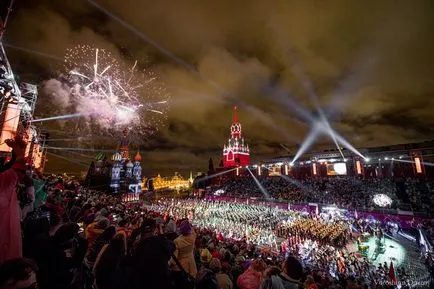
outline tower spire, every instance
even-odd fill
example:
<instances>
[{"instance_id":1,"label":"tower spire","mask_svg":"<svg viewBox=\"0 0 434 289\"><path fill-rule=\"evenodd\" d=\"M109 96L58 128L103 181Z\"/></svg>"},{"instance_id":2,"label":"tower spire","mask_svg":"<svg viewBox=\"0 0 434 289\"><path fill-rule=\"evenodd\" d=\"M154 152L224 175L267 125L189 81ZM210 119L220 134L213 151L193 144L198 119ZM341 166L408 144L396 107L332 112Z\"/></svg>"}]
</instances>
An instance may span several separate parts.
<instances>
[{"instance_id":1,"label":"tower spire","mask_svg":"<svg viewBox=\"0 0 434 289\"><path fill-rule=\"evenodd\" d=\"M233 122L230 127L231 136L228 141L228 145L224 145L223 152L223 167L233 167L241 165L244 166L249 164L250 155L247 144L242 137L242 126L238 119L238 110L237 106L233 106Z\"/></svg>"},{"instance_id":2,"label":"tower spire","mask_svg":"<svg viewBox=\"0 0 434 289\"><path fill-rule=\"evenodd\" d=\"M238 110L237 106L234 106L233 109L233 123L237 123L239 122L238 117Z\"/></svg>"}]
</instances>

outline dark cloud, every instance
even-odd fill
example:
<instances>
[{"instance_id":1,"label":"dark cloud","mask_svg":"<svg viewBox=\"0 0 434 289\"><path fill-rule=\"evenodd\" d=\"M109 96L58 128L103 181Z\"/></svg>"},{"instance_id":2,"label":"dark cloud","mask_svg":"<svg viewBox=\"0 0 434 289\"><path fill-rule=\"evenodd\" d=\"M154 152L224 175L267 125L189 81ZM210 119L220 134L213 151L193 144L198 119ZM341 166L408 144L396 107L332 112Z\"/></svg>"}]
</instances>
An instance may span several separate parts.
<instances>
[{"instance_id":1,"label":"dark cloud","mask_svg":"<svg viewBox=\"0 0 434 289\"><path fill-rule=\"evenodd\" d=\"M357 146L383 145L424 140L433 138L434 65L434 41L432 37L434 22L432 1L399 1L395 0L375 1L286 1L282 0L264 1L241 0L202 1L98 0L101 6L120 17L140 33L135 33L97 9L86 0L39 1L18 1L5 40L10 44L61 57L66 48L79 44L90 44L111 50L121 60L137 59L142 63L152 63L161 73L172 95L168 121L158 134L147 139L141 144L147 171L167 171L206 168L208 156L214 156L217 165L222 145L227 141L231 119L231 107L236 103L240 108L240 118L254 158L258 159L287 153L281 144L293 150L302 142L310 126L297 108L281 100L291 100L309 111L315 110L309 90L316 94L322 107L327 108L334 127L344 136ZM40 82L58 74L62 69L62 63L56 60L8 48L10 60L24 80ZM169 51L170 55L161 52L145 39L151 39ZM328 139L323 138L317 141L328 148L334 147ZM98 145L113 148L117 145L101 141ZM45 108L40 114L51 114ZM188 62L192 67L184 65L182 61ZM51 169L59 160L53 160Z\"/></svg>"}]
</instances>

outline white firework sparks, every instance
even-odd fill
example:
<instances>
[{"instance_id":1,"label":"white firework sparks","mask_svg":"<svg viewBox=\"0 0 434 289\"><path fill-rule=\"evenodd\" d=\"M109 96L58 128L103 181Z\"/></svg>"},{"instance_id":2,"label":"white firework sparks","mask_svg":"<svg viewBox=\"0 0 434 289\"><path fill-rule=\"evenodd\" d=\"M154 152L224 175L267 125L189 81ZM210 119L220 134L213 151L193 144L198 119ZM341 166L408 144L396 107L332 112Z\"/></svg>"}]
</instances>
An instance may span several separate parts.
<instances>
[{"instance_id":1,"label":"white firework sparks","mask_svg":"<svg viewBox=\"0 0 434 289\"><path fill-rule=\"evenodd\" d=\"M67 51L65 56L66 80L71 88L71 92L77 111L89 116L92 122L96 124L105 131L117 131L126 127L138 134L148 134L157 131L165 117L167 106L168 92L156 73L150 69L146 69L141 73L137 71L137 61L131 69L122 69L122 65L108 51L85 45L81 45Z\"/></svg>"}]
</instances>

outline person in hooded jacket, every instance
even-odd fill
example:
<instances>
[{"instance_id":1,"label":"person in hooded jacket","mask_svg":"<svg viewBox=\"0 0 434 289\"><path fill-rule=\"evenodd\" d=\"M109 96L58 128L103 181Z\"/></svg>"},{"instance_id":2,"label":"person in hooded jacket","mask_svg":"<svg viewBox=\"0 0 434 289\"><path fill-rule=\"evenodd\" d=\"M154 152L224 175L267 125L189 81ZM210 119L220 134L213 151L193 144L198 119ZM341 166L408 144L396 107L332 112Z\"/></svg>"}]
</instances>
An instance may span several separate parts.
<instances>
[{"instance_id":1,"label":"person in hooded jacket","mask_svg":"<svg viewBox=\"0 0 434 289\"><path fill-rule=\"evenodd\" d=\"M301 281L303 277L303 268L301 263L293 256L289 256L282 264L282 270L280 273L276 272L271 273L269 272L265 275L269 276L261 283L260 289L296 289L303 288Z\"/></svg>"},{"instance_id":2,"label":"person in hooded jacket","mask_svg":"<svg viewBox=\"0 0 434 289\"><path fill-rule=\"evenodd\" d=\"M142 223L139 229L134 231L131 235L129 244L131 244L130 252L123 264L124 271L123 276L125 276L122 288L131 289L139 289L143 288L150 289L176 289L184 287L176 287L170 272L168 263L174 250L173 243L162 236L155 220L149 218L145 218Z\"/></svg>"},{"instance_id":3,"label":"person in hooded jacket","mask_svg":"<svg viewBox=\"0 0 434 289\"><path fill-rule=\"evenodd\" d=\"M109 243L116 233L116 228L113 226L108 226L100 236L96 238L96 239L89 248L84 259L84 270L83 274L84 284L85 288L91 288L93 283L93 275L92 273L95 262L99 253L104 246Z\"/></svg>"},{"instance_id":4,"label":"person in hooded jacket","mask_svg":"<svg viewBox=\"0 0 434 289\"><path fill-rule=\"evenodd\" d=\"M14 140L9 139L4 142L12 149L12 159L7 163L1 166L0 167L0 250L0 263L2 263L6 260L9 259L22 257L22 247L20 219L20 208L18 202L16 191L16 187L20 179L22 179L25 175L25 161L24 159L26 144L21 138L17 138Z\"/></svg>"},{"instance_id":5,"label":"person in hooded jacket","mask_svg":"<svg viewBox=\"0 0 434 289\"><path fill-rule=\"evenodd\" d=\"M122 278L121 263L126 255L127 251L127 245L126 236L125 232L119 232L108 244L104 245L99 254L95 262L93 269L93 273L95 280L94 286L97 289L114 289L122 287Z\"/></svg>"},{"instance_id":6,"label":"person in hooded jacket","mask_svg":"<svg viewBox=\"0 0 434 289\"><path fill-rule=\"evenodd\" d=\"M174 255L178 260L181 265L186 272L193 277L196 277L197 272L197 268L194 256L194 250L195 246L196 234L194 230L188 220L183 220L179 226L179 230L181 235L174 240L174 242L176 249ZM171 260L170 263L175 272L176 271L181 272L181 269L175 264L174 260Z\"/></svg>"},{"instance_id":7,"label":"person in hooded jacket","mask_svg":"<svg viewBox=\"0 0 434 289\"><path fill-rule=\"evenodd\" d=\"M254 289L259 288L260 285L263 279L263 273L266 267L266 266L263 260L259 259L255 260L254 260L248 269L238 277L237 282L238 287L241 289Z\"/></svg>"}]
</instances>

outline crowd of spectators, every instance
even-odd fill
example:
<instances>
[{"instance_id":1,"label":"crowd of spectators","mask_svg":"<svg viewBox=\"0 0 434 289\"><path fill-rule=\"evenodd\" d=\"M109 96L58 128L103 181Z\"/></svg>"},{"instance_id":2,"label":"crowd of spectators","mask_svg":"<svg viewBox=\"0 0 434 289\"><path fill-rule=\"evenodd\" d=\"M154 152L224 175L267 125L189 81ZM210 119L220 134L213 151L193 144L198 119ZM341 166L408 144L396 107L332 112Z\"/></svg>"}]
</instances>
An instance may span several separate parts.
<instances>
[{"instance_id":1,"label":"crowd of spectators","mask_svg":"<svg viewBox=\"0 0 434 289\"><path fill-rule=\"evenodd\" d=\"M191 217L193 208L187 200L176 204L176 211L171 213L167 210L158 210L152 204L120 203L120 196L114 196L82 188L76 182L59 178L49 177L43 179L45 183L43 190L47 195L45 202L28 215L23 224L23 255L26 259L13 259L5 262L0 269L0 286L7 284L26 284L26 287L4 287L15 288L42 288L191 288L193 279L196 288L238 288L242 289L279 288L388 288L390 284L387 266L375 269L370 266L363 267L374 275L371 275L372 280L366 279L366 275L360 276L351 264L354 260L348 257L348 270L331 277L323 267L306 265L300 262L297 254L278 254L265 250L244 238L236 239L224 237L211 227L193 226L187 217ZM252 206L252 211L263 210ZM324 258L332 255L324 253ZM236 214L230 217L237 220Z\"/></svg>"},{"instance_id":2,"label":"crowd of spectators","mask_svg":"<svg viewBox=\"0 0 434 289\"><path fill-rule=\"evenodd\" d=\"M430 180L408 178L405 182L405 192L407 195L410 203L414 211L423 212L428 212L432 213L432 206L434 203L434 182Z\"/></svg>"},{"instance_id":3,"label":"crowd of spectators","mask_svg":"<svg viewBox=\"0 0 434 289\"><path fill-rule=\"evenodd\" d=\"M253 212L251 224L267 223L272 227L279 223L279 215L271 209L247 204L234 206L221 204L204 205L202 211L198 210L199 222L194 221L195 209L190 200L172 204L172 212L156 208L160 207L167 208L163 201L152 203L124 203L121 196L84 188L75 179L64 176L43 176L25 168L22 158L24 147L18 143L9 143L14 150L13 162L0 168L0 219L1 223L0 248L0 288L34 289L41 288L86 288L109 289L114 288L185 289L194 288L227 289L350 288L393 288L395 280L386 264L380 268L374 268L368 263L362 271L350 256L338 256L345 259L343 267L334 276L318 263L309 264L301 261L297 252L264 250L264 246L258 246L256 239L232 238L228 235L223 236L216 226L207 226L202 222L207 216L236 224L243 223L245 218L239 208ZM316 255L331 258L324 246ZM315 236L307 233L305 242L315 242ZM398 277L405 278L405 269L400 269ZM314 185L329 188L330 183ZM259 220L259 215L266 219Z\"/></svg>"},{"instance_id":4,"label":"crowd of spectators","mask_svg":"<svg viewBox=\"0 0 434 289\"><path fill-rule=\"evenodd\" d=\"M253 178L249 176L229 179L215 190L221 189L225 196L248 198L254 197L259 198L265 198L270 197L277 200L288 201L295 203L312 203L333 204L343 208L365 210L370 210L378 207L373 201L373 196L377 194L383 194L389 196L394 202L386 208L392 208L405 207L404 201L397 197L397 192L400 188L395 181L389 178L375 179L363 179L347 176L341 176L322 178L293 179L289 177L259 177L258 179L268 195L266 197ZM416 179L407 179L404 183L404 190L407 195L411 205L410 209L414 211L428 213L432 212L431 208L434 203L434 185L431 181Z\"/></svg>"}]
</instances>

